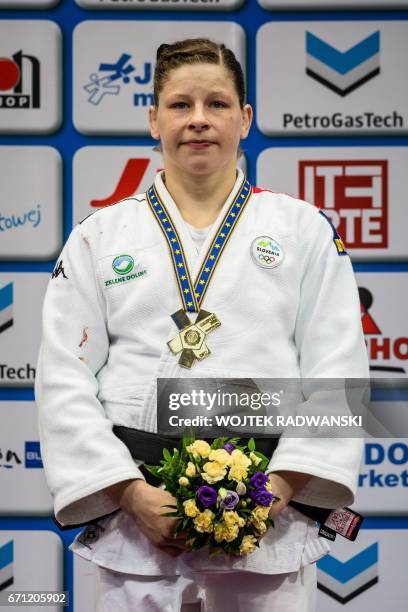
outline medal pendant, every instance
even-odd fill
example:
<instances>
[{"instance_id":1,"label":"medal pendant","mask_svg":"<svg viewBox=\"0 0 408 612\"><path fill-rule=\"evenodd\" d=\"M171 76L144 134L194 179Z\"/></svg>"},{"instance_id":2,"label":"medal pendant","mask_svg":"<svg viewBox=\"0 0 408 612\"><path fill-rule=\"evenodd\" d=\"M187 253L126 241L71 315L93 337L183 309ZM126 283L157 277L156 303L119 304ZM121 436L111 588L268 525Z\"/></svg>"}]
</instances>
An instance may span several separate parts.
<instances>
[{"instance_id":1,"label":"medal pendant","mask_svg":"<svg viewBox=\"0 0 408 612\"><path fill-rule=\"evenodd\" d=\"M173 354L177 354L181 352L179 363L182 367L191 368L196 359L201 360L210 355L211 353L206 343L206 335L221 325L220 321L214 313L210 313L206 311L200 311L198 315L195 323L191 324L184 310L180 310L173 314L172 318L181 329L177 336L167 343Z\"/></svg>"}]
</instances>

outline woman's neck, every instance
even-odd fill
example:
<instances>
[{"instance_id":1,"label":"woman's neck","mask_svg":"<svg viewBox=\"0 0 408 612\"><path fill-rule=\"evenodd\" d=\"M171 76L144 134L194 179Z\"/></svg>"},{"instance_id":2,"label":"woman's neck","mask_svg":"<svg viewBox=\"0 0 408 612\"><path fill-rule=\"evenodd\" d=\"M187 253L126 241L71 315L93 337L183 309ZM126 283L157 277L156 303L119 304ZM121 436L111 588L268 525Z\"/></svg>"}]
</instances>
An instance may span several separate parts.
<instances>
[{"instance_id":1,"label":"woman's neck","mask_svg":"<svg viewBox=\"0 0 408 612\"><path fill-rule=\"evenodd\" d=\"M163 178L167 189L178 207L182 216L186 222L198 228L206 227L210 225L214 222L232 189L236 180L236 171L234 167L226 173L225 171L216 175L206 176L176 175L170 171L166 170Z\"/></svg>"}]
</instances>

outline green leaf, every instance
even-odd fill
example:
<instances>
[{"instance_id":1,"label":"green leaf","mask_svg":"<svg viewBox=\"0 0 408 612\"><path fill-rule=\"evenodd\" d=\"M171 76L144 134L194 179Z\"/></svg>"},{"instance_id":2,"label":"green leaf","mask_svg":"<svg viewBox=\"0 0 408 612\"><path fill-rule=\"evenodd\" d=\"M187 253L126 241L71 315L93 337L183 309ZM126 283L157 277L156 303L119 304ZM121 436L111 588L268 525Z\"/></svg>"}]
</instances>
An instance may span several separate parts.
<instances>
[{"instance_id":1,"label":"green leaf","mask_svg":"<svg viewBox=\"0 0 408 612\"><path fill-rule=\"evenodd\" d=\"M163 456L166 461L166 462L171 463L172 458L170 453L168 449L166 448L164 448L163 451Z\"/></svg>"},{"instance_id":2,"label":"green leaf","mask_svg":"<svg viewBox=\"0 0 408 612\"><path fill-rule=\"evenodd\" d=\"M251 437L248 442L247 446L249 450L249 451L254 452L256 447L255 448L255 443L254 438Z\"/></svg>"}]
</instances>

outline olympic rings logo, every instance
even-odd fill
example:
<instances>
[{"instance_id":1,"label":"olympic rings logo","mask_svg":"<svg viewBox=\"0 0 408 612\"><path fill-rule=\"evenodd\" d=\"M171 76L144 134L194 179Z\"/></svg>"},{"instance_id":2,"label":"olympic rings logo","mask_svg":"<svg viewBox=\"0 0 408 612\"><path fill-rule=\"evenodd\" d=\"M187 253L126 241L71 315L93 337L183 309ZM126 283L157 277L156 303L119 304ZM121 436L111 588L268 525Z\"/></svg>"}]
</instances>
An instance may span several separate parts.
<instances>
[{"instance_id":1,"label":"olympic rings logo","mask_svg":"<svg viewBox=\"0 0 408 612\"><path fill-rule=\"evenodd\" d=\"M274 262L275 261L275 257L262 254L259 254L258 257L259 260L265 262L266 264L270 264Z\"/></svg>"}]
</instances>

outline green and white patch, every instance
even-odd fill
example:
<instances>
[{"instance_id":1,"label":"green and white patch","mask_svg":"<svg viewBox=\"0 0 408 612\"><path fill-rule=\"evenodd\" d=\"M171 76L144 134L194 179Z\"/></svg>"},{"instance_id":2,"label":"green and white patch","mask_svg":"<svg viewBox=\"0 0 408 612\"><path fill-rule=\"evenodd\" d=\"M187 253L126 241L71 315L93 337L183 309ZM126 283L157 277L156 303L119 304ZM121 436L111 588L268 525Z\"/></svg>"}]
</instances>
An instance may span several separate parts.
<instances>
[{"instance_id":1,"label":"green and white patch","mask_svg":"<svg viewBox=\"0 0 408 612\"><path fill-rule=\"evenodd\" d=\"M112 261L112 267L116 275L114 278L106 279L104 281L105 287L122 284L136 279L147 274L147 270L145 269L140 270L135 269L135 263L133 257L127 254L122 254L115 257Z\"/></svg>"}]
</instances>

